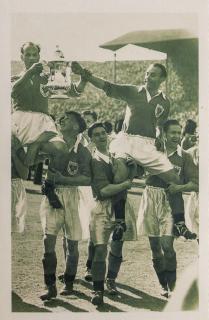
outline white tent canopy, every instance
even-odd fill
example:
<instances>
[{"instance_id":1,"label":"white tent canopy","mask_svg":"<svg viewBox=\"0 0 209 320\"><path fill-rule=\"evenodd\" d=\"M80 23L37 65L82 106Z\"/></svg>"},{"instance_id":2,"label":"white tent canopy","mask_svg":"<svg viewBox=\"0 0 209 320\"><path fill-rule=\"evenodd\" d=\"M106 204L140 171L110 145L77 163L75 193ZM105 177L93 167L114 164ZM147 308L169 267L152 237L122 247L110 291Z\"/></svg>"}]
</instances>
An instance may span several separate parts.
<instances>
[{"instance_id":1,"label":"white tent canopy","mask_svg":"<svg viewBox=\"0 0 209 320\"><path fill-rule=\"evenodd\" d=\"M140 47L135 45L129 44L115 51L116 55L116 60L119 61L131 61L150 60L165 60L167 57L167 55L168 54L157 51ZM115 54L113 53L112 53L113 55Z\"/></svg>"}]
</instances>

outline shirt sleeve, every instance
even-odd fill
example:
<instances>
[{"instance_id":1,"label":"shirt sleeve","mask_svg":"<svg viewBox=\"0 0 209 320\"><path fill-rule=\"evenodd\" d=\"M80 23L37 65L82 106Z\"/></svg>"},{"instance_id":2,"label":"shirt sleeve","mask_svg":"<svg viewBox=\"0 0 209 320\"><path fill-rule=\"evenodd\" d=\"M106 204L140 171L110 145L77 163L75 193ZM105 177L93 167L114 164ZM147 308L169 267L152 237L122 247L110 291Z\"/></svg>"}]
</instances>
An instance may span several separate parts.
<instances>
[{"instance_id":1,"label":"shirt sleeve","mask_svg":"<svg viewBox=\"0 0 209 320\"><path fill-rule=\"evenodd\" d=\"M187 182L191 181L198 184L199 182L199 172L197 164L196 166L195 164L192 157L189 153L184 151L183 154L183 168L182 172L183 178L184 183L189 183Z\"/></svg>"},{"instance_id":2,"label":"shirt sleeve","mask_svg":"<svg viewBox=\"0 0 209 320\"><path fill-rule=\"evenodd\" d=\"M79 160L78 158L79 164L79 173L82 175L89 177L91 177L91 155L88 149L87 148L82 146L80 149L79 154Z\"/></svg>"},{"instance_id":3,"label":"shirt sleeve","mask_svg":"<svg viewBox=\"0 0 209 320\"><path fill-rule=\"evenodd\" d=\"M138 91L137 87L132 85L127 85L115 84L106 81L103 89L108 97L114 98L119 100L123 100L127 102L129 102Z\"/></svg>"}]
</instances>

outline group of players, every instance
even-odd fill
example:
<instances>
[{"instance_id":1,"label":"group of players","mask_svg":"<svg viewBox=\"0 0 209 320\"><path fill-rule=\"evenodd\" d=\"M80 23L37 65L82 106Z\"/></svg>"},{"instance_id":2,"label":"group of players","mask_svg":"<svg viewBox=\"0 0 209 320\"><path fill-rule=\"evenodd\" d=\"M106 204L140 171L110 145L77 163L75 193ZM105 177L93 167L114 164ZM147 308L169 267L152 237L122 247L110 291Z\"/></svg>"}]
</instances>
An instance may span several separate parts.
<instances>
[{"instance_id":1,"label":"group of players","mask_svg":"<svg viewBox=\"0 0 209 320\"><path fill-rule=\"evenodd\" d=\"M12 91L13 106L12 125L12 218L22 232L24 228L25 192L22 180L26 178L29 165L39 162L44 155L50 160L46 179L42 189L44 195L41 203L40 214L44 235L44 252L42 260L46 291L40 298L44 301L57 297L56 278L57 259L55 249L57 236L60 230L64 231L63 245L65 256L65 269L61 280L65 283L61 295L72 295L79 257L78 242L82 239L83 229L89 228L89 241L86 279L93 281L93 295L91 300L94 305L102 305L103 299L105 278L108 292L113 295L118 293L115 281L122 263L122 249L130 221L133 225L132 229L149 237L153 266L162 288L162 295L168 297L175 287L177 262L173 245L174 237L183 236L187 239L196 239L198 231L198 148L196 144L186 152L180 145L182 128L178 121L174 119L168 120L170 105L169 100L159 88L167 76L166 67L157 63L151 65L146 72L143 86L113 84L96 76L76 62L72 62L71 68L74 73L81 76L78 84L72 83L67 94L75 99L84 93L87 82L102 90L110 97L126 101L127 105L122 130L113 138L108 136L105 124L97 121L95 113L90 111L82 114L74 111L67 111L59 120L59 130L48 112L48 98L51 93L46 90L47 77L40 62L40 46L30 42L24 44L21 49L21 58L25 66L24 72L14 80ZM132 187L132 180L136 177L146 174L146 187L143 192L137 222L126 192ZM194 229L190 232L185 223L185 213L182 192L191 192L189 209L193 214ZM87 200L92 197L90 218L84 220L80 212L80 202L83 197ZM108 270L106 276L106 267L107 247L112 233L108 258ZM132 240L137 238L132 234Z\"/></svg>"}]
</instances>

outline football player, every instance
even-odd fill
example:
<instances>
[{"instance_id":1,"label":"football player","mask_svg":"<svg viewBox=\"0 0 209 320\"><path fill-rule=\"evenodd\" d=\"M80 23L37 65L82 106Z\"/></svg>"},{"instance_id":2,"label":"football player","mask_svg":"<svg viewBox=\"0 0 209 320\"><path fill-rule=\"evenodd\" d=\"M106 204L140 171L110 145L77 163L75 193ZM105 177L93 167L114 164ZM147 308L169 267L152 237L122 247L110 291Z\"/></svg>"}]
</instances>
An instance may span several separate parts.
<instances>
[{"instance_id":1,"label":"football player","mask_svg":"<svg viewBox=\"0 0 209 320\"><path fill-rule=\"evenodd\" d=\"M127 155L131 157L140 165L153 175L157 175L168 184L174 183L179 184L180 180L166 154L162 152L164 145L162 138L163 131L162 128L169 115L170 103L168 99L163 92L159 90L161 84L166 80L167 74L166 68L162 64L156 63L150 65L146 72L143 85L139 87L132 85L127 85L115 84L93 75L89 70L85 69L77 62L72 62L71 67L73 72L80 75L84 79L103 91L110 97L125 101L128 104L126 110L125 119L123 125L123 132L118 137L117 145L114 141L116 148L113 150L118 158L123 158ZM178 230L179 236L185 234L189 237L193 238L193 234L190 232L185 224L184 209L182 194L180 192L174 194L169 198L176 229ZM127 171L125 165L121 165L120 176L122 182L127 175ZM175 202L181 202L181 212L176 212Z\"/></svg>"},{"instance_id":2,"label":"football player","mask_svg":"<svg viewBox=\"0 0 209 320\"><path fill-rule=\"evenodd\" d=\"M51 207L47 197L43 198L40 209L40 213L44 236L44 255L42 260L44 272L44 279L47 290L40 298L43 300L49 300L57 296L56 281L56 271L57 261L55 249L56 240L60 229L64 229L67 249L66 254L66 263L64 275L64 287L60 295L67 295L72 294L73 290L73 285L77 270L79 254L78 249L78 241L82 239L82 225L79 213L79 200L80 202L79 186L90 185L91 179L90 167L91 155L89 151L80 142L79 134L83 132L86 128L85 121L78 112L70 111L65 113L65 115L60 122L61 132L68 149L68 153L63 160L63 167L61 172L54 170L53 162L50 163L47 175L48 180L52 180L56 187L56 193L58 198L62 205L62 208L56 209Z\"/></svg>"},{"instance_id":3,"label":"football player","mask_svg":"<svg viewBox=\"0 0 209 320\"><path fill-rule=\"evenodd\" d=\"M162 295L168 298L169 295L174 289L176 281L176 266L177 268L176 254L173 245L174 240L173 227L173 218L168 199L168 193L170 193L194 191L198 189L198 182L193 179L188 179L188 167L191 167L191 160L189 155L181 149L180 145L181 137L181 127L177 120L172 119L165 122L163 127L165 136L165 151L169 159L173 165L176 172L179 176L182 184L180 185L171 184L167 189L166 183L161 180L158 175L153 175L147 178L146 183L146 187L143 193L140 205L137 224L139 235L148 235L152 254L152 258L153 266L162 289ZM181 202L175 202L176 210L181 212ZM186 234L183 235L187 238Z\"/></svg>"}]
</instances>

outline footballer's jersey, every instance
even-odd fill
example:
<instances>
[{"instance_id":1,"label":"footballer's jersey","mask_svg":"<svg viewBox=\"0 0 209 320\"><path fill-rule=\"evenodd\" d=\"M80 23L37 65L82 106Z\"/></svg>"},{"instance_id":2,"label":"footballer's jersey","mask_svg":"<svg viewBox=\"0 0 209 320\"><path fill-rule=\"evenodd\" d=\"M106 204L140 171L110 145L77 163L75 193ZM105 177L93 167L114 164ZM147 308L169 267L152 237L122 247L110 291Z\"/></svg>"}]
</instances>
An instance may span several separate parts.
<instances>
[{"instance_id":1,"label":"footballer's jersey","mask_svg":"<svg viewBox=\"0 0 209 320\"><path fill-rule=\"evenodd\" d=\"M48 92L44 90L43 82L43 78L39 75L33 75L30 79L26 80L21 86L17 88L13 88L12 91L13 106L14 110L28 111L37 112L41 112L47 114L48 114Z\"/></svg>"},{"instance_id":2,"label":"footballer's jersey","mask_svg":"<svg viewBox=\"0 0 209 320\"><path fill-rule=\"evenodd\" d=\"M32 77L24 81L24 84L23 84L17 88L13 88L12 91L13 106L14 110L28 111L37 112L48 114L48 98L50 97L50 93L45 85L47 80L39 74L34 74ZM68 96L75 97L79 97L80 95L75 84L71 82L68 92ZM22 75L18 77L12 77L17 81Z\"/></svg>"},{"instance_id":3,"label":"footballer's jersey","mask_svg":"<svg viewBox=\"0 0 209 320\"><path fill-rule=\"evenodd\" d=\"M113 183L114 177L112 167L111 157L106 156L101 153L97 150L94 153L91 163L92 179L92 189L94 197L98 200L104 200L104 199L101 195L100 191L105 187L108 185Z\"/></svg>"},{"instance_id":4,"label":"footballer's jersey","mask_svg":"<svg viewBox=\"0 0 209 320\"><path fill-rule=\"evenodd\" d=\"M187 166L186 159L186 153L178 146L177 150L168 156L168 158L172 164L176 173L180 178L181 182L184 183L184 178L185 174L184 173L186 164ZM156 175L151 175L153 176L149 176L146 181L146 185L149 185L154 187L167 188L167 186L169 185Z\"/></svg>"},{"instance_id":5,"label":"footballer's jersey","mask_svg":"<svg viewBox=\"0 0 209 320\"><path fill-rule=\"evenodd\" d=\"M90 177L91 175L90 162L91 164L91 155L87 148L85 147L80 143L78 143L65 155L63 155L63 159L62 160L63 166L62 175L67 176L74 177L72 176L84 175ZM50 165L49 168L50 170Z\"/></svg>"},{"instance_id":6,"label":"footballer's jersey","mask_svg":"<svg viewBox=\"0 0 209 320\"><path fill-rule=\"evenodd\" d=\"M185 152L186 158L184 169L184 182L186 183L190 181L191 181L198 184L199 182L199 161L198 156L199 158L198 152L198 148L199 147L195 146L189 149Z\"/></svg>"},{"instance_id":7,"label":"footballer's jersey","mask_svg":"<svg viewBox=\"0 0 209 320\"><path fill-rule=\"evenodd\" d=\"M115 195L107 198L102 196L100 191L105 187L110 184L114 184L113 163L114 160L111 154L107 156L101 153L96 149L93 155L91 163L92 179L92 187L93 195L96 200L102 200L111 199L112 203L116 203L118 201L123 198L125 199L127 195L127 191L126 190L119 192Z\"/></svg>"},{"instance_id":8,"label":"footballer's jersey","mask_svg":"<svg viewBox=\"0 0 209 320\"><path fill-rule=\"evenodd\" d=\"M125 117L123 125L123 131L129 134L138 135L154 138L156 137L156 128L158 124L163 124L167 120L169 112L170 106L170 102L161 91L151 98L146 88L143 86L139 88L137 86L127 85L122 85L114 84L109 82L105 82L104 91L106 92L107 96L126 101L128 105L127 104L126 110Z\"/></svg>"}]
</instances>

